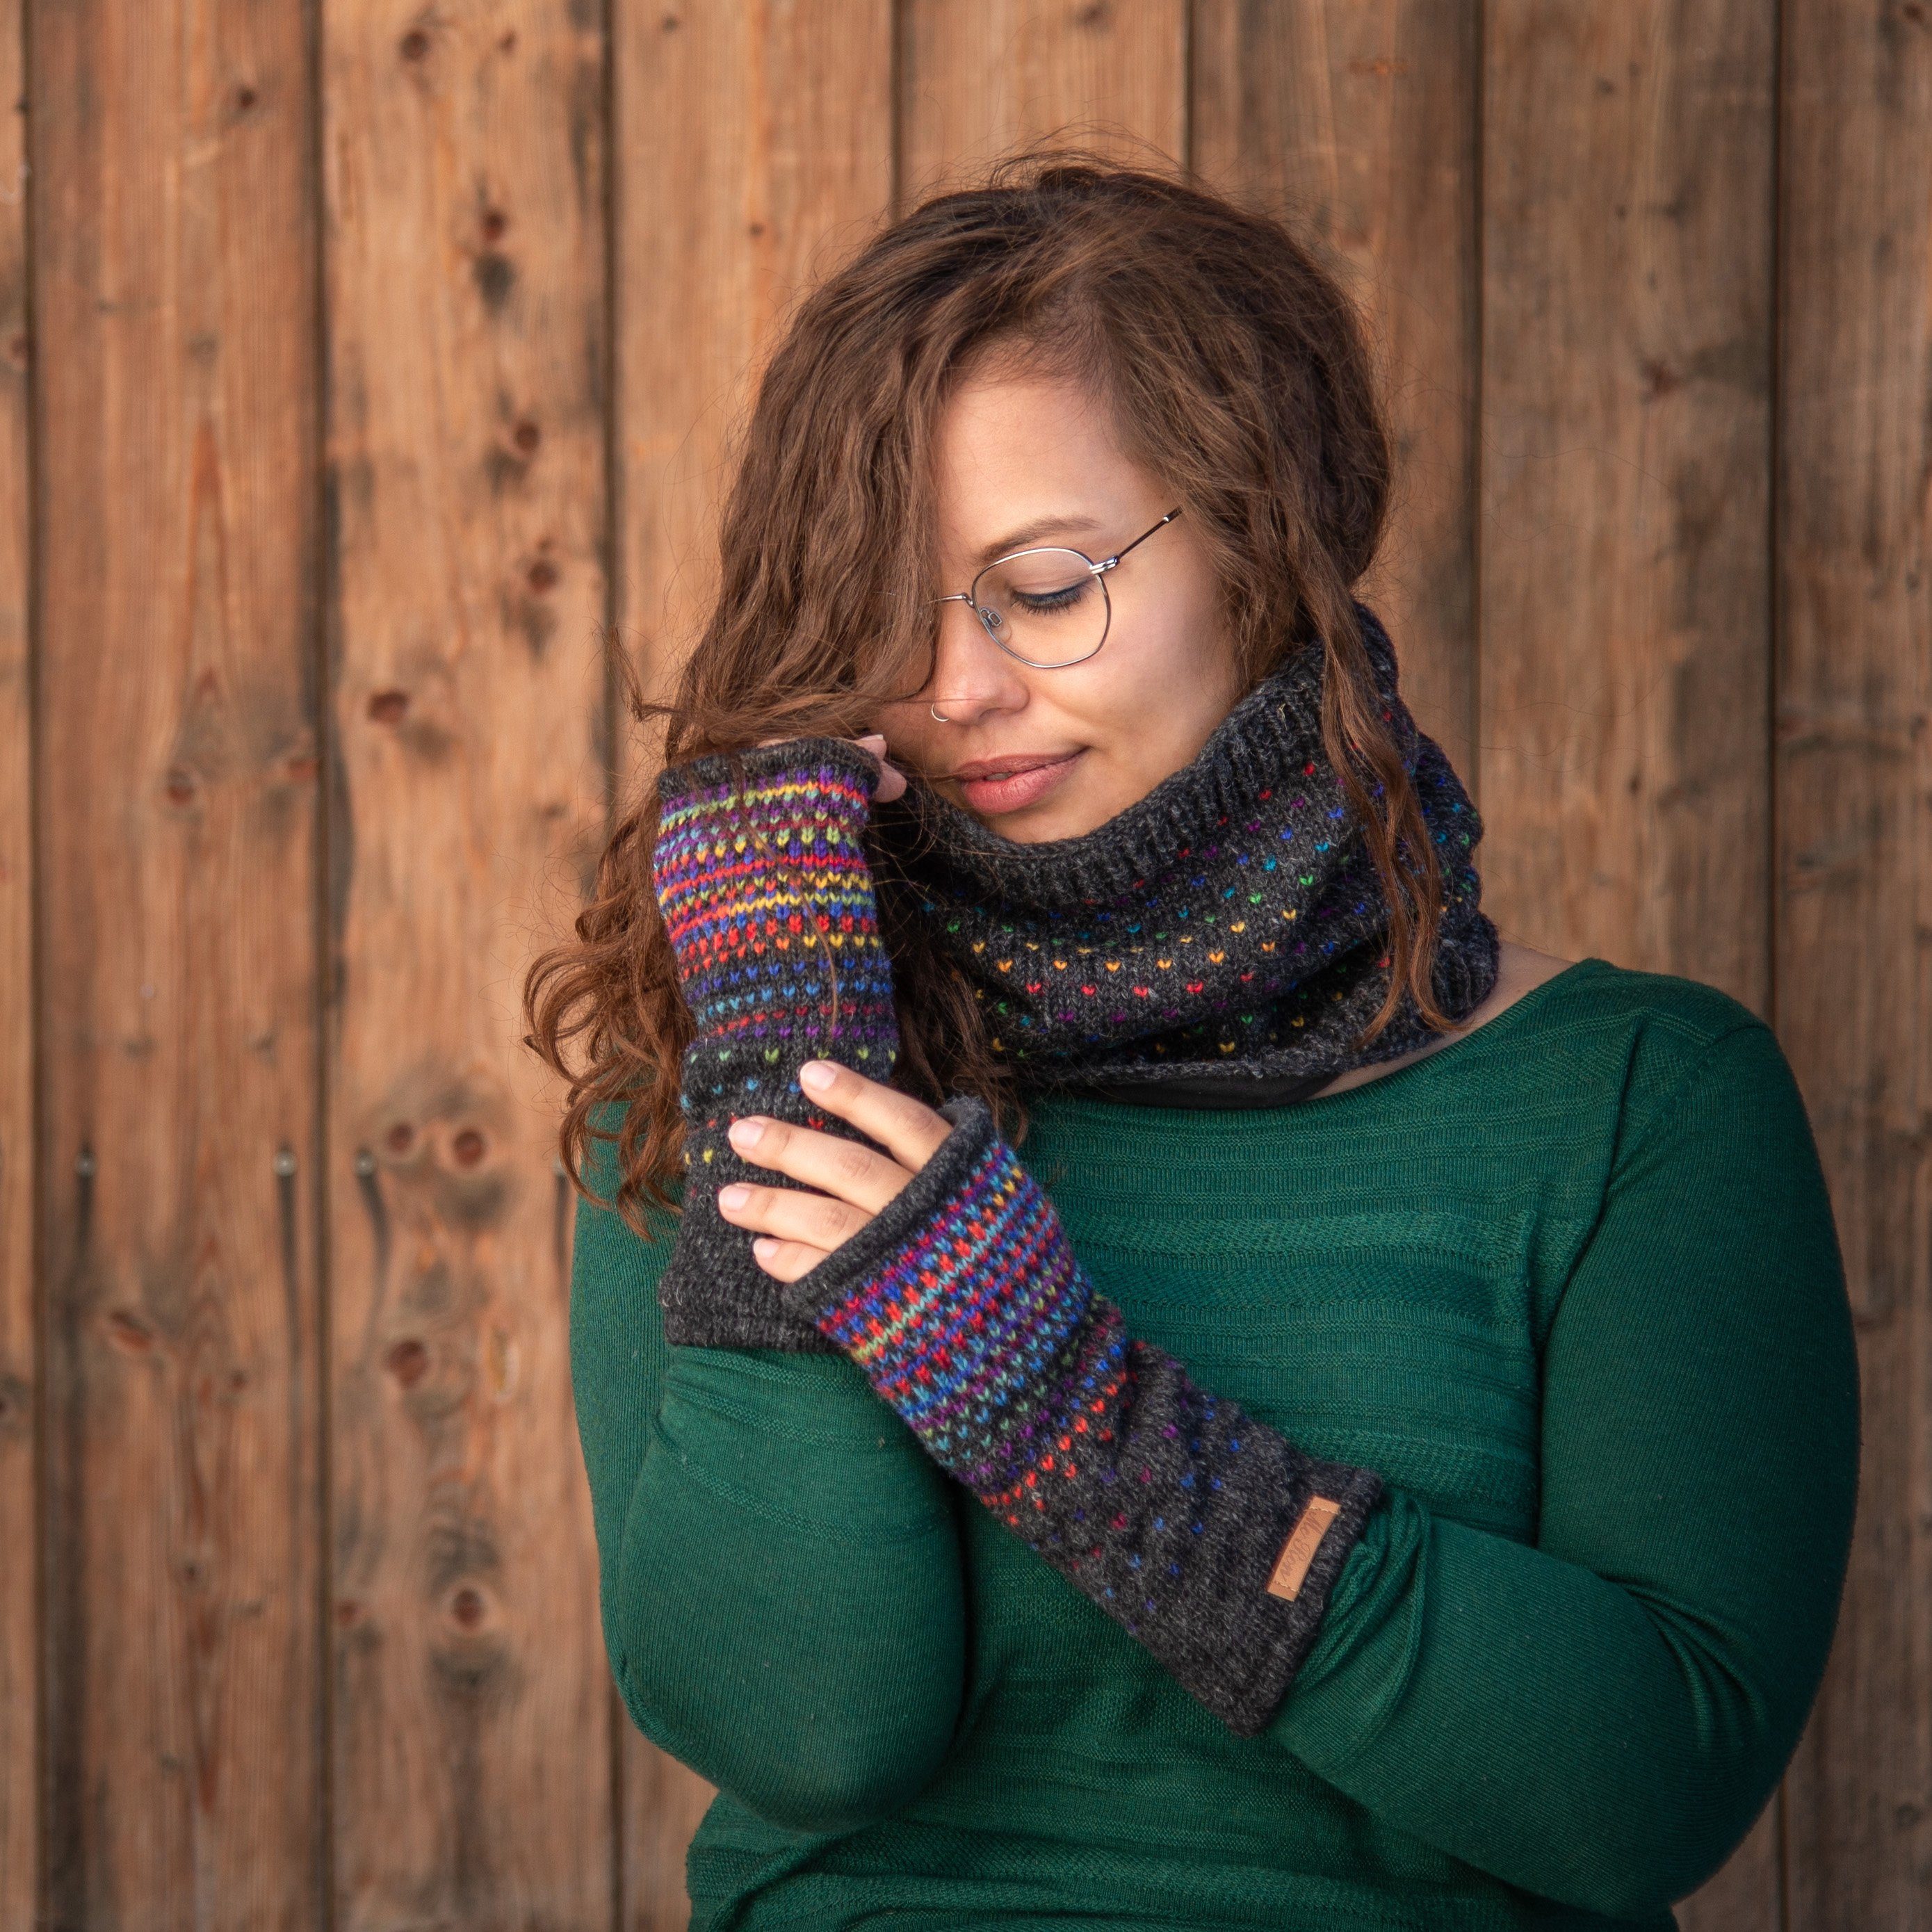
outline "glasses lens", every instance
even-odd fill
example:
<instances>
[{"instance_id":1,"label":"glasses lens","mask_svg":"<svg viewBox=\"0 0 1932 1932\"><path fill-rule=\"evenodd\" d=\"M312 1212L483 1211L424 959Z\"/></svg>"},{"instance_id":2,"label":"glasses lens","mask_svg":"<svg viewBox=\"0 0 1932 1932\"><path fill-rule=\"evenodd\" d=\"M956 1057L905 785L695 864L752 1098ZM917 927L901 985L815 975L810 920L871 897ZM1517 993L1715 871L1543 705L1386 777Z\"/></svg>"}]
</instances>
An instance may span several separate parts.
<instances>
[{"instance_id":1,"label":"glasses lens","mask_svg":"<svg viewBox=\"0 0 1932 1932\"><path fill-rule=\"evenodd\" d=\"M1084 556L1069 550L1044 548L999 561L981 573L971 593L989 633L1006 650L1031 664L1047 666L1074 662L1094 652L1105 635L1108 613L1106 592Z\"/></svg>"}]
</instances>

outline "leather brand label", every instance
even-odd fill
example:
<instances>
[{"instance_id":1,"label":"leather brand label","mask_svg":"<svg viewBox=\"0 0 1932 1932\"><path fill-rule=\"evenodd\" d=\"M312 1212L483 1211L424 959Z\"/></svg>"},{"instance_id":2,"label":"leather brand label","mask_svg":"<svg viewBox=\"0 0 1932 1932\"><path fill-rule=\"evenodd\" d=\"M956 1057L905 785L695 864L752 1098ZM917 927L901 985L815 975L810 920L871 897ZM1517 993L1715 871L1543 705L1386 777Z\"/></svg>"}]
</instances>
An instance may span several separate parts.
<instances>
[{"instance_id":1,"label":"leather brand label","mask_svg":"<svg viewBox=\"0 0 1932 1932\"><path fill-rule=\"evenodd\" d=\"M1325 1533L1340 1510L1340 1502L1317 1495L1310 1498L1283 1545L1267 1586L1269 1593L1291 1600L1298 1595L1315 1554Z\"/></svg>"}]
</instances>

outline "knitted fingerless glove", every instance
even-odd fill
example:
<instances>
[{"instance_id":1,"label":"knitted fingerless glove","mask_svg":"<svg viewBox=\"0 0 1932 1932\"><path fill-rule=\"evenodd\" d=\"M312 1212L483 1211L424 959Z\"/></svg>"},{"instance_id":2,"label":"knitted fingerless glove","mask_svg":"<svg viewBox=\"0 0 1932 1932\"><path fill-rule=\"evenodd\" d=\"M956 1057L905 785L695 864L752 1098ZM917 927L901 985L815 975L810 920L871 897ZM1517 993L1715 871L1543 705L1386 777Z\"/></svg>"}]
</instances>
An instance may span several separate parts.
<instances>
[{"instance_id":1,"label":"knitted fingerless glove","mask_svg":"<svg viewBox=\"0 0 1932 1932\"><path fill-rule=\"evenodd\" d=\"M869 754L848 740L816 736L740 753L746 782L739 788L726 754L706 754L664 770L658 782L661 824L653 856L653 884L698 1031L682 1063L686 1177L680 1229L658 1288L667 1341L678 1345L836 1352L838 1346L783 1302L752 1254L752 1232L725 1222L717 1210L717 1192L734 1180L779 1186L800 1184L741 1159L726 1137L732 1119L754 1112L857 1140L865 1137L807 1099L796 1076L806 1060L831 1058L881 1083L889 1081L899 1049L890 960L880 938L873 884L860 842L879 769Z\"/></svg>"},{"instance_id":2,"label":"knitted fingerless glove","mask_svg":"<svg viewBox=\"0 0 1932 1932\"><path fill-rule=\"evenodd\" d=\"M1095 1290L1070 1246L1053 1204L995 1131L984 1102L961 1096L940 1108L955 1130L922 1171L872 1221L779 1294L850 1354L934 1460L1148 1649L1190 1694L1243 1738L1264 1730L1312 1643L1340 1570L1384 1485L1375 1472L1310 1456L1231 1401L1200 1390L1175 1358L1126 1334L1120 1307Z\"/></svg>"}]
</instances>

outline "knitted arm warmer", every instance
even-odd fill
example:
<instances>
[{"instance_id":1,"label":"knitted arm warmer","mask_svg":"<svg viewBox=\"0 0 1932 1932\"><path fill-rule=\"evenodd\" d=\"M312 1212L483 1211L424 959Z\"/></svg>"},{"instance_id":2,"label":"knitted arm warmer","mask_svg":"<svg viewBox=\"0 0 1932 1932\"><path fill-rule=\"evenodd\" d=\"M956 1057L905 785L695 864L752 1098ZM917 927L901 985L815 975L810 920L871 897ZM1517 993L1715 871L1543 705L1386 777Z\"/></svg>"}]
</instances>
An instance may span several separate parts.
<instances>
[{"instance_id":1,"label":"knitted arm warmer","mask_svg":"<svg viewBox=\"0 0 1932 1932\"><path fill-rule=\"evenodd\" d=\"M955 1129L930 1161L874 1219L780 1294L845 1349L938 1463L1146 1648L1190 1693L1243 1738L1265 1730L1315 1639L1342 1568L1383 1487L1376 1472L1310 1456L1230 1400L1200 1390L1175 1358L1126 1334L1120 1308L1094 1289L1070 1246L1053 1204L994 1130L983 1102L960 1096L941 1108Z\"/></svg>"},{"instance_id":2,"label":"knitted arm warmer","mask_svg":"<svg viewBox=\"0 0 1932 1932\"><path fill-rule=\"evenodd\" d=\"M653 884L697 1031L681 1067L686 1180L679 1232L658 1287L668 1342L836 1353L837 1344L784 1305L752 1253L752 1233L724 1221L716 1204L718 1190L734 1180L779 1186L798 1184L740 1158L725 1136L731 1120L752 1112L856 1140L865 1136L808 1100L796 1075L812 1058L832 1058L880 1082L889 1082L898 1050L890 961L880 938L872 881L860 842L879 769L869 754L848 740L814 736L740 753L741 788L727 754L706 754L665 770L658 778L661 824L653 856Z\"/></svg>"}]
</instances>

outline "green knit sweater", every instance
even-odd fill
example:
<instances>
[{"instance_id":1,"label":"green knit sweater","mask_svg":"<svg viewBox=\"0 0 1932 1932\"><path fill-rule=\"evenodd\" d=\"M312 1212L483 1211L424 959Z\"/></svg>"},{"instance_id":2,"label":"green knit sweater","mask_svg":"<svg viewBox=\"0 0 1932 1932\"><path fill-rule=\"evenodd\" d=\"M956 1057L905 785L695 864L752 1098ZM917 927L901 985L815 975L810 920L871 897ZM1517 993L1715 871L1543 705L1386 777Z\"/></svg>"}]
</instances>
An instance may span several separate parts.
<instances>
[{"instance_id":1,"label":"green knit sweater","mask_svg":"<svg viewBox=\"0 0 1932 1932\"><path fill-rule=\"evenodd\" d=\"M1191 1111L1064 1098L1040 1103L1020 1157L1048 1190L1092 1280L1142 1335L1310 1452L1379 1471L1388 1486L1342 1574L1316 1645L1268 1731L1237 1738L1111 1619L940 1472L845 1357L664 1346L654 1286L670 1242L644 1242L606 1208L579 1202L571 1310L574 1389L599 1545L603 1622L616 1682L638 1727L721 1789L689 1851L694 1932L789 1926L1297 1928L1358 1932L1675 1925L1670 1908L1724 1863L1773 1793L1810 1708L1832 1639L1852 1525L1858 1453L1858 1363L1831 1210L1803 1103L1773 1034L1719 990L1589 958L1558 974L1463 1040L1348 1090L1280 1109ZM615 1184L603 1147L590 1178L602 1200Z\"/></svg>"}]
</instances>

